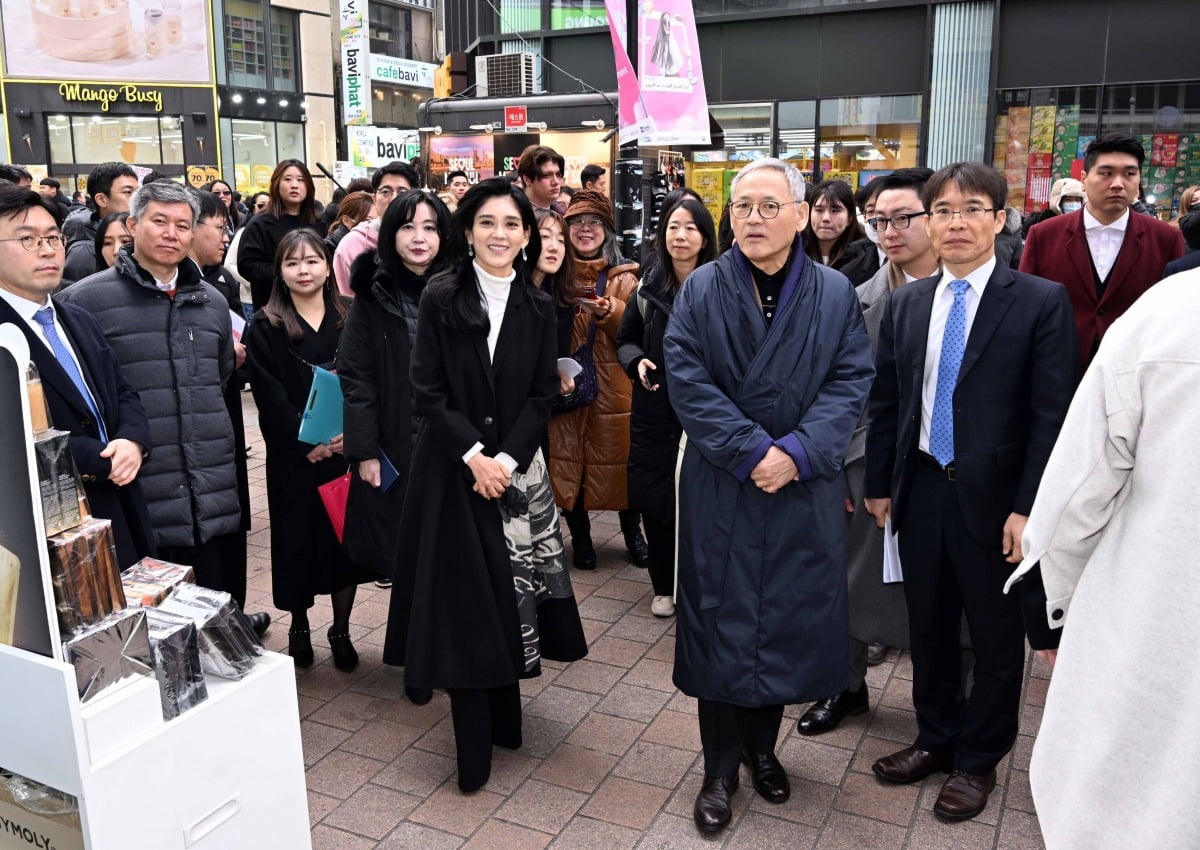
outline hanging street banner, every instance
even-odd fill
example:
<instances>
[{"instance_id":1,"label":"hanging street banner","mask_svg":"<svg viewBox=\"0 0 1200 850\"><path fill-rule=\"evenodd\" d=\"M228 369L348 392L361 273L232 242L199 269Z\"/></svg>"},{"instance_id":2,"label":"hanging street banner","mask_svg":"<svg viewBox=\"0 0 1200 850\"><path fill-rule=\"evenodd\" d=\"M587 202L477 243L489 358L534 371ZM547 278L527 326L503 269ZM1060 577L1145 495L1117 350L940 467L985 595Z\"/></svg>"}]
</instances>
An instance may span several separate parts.
<instances>
[{"instance_id":1,"label":"hanging street banner","mask_svg":"<svg viewBox=\"0 0 1200 850\"><path fill-rule=\"evenodd\" d=\"M642 0L639 6L638 60L640 99L651 126L648 136L641 143L653 145L710 145L708 108L699 52L696 24L691 0Z\"/></svg>"},{"instance_id":2,"label":"hanging street banner","mask_svg":"<svg viewBox=\"0 0 1200 850\"><path fill-rule=\"evenodd\" d=\"M368 32L366 24L366 0L340 0L340 40L342 64L342 82L343 124L348 125L372 125Z\"/></svg>"},{"instance_id":3,"label":"hanging street banner","mask_svg":"<svg viewBox=\"0 0 1200 850\"><path fill-rule=\"evenodd\" d=\"M613 44L618 90L618 140L622 145L639 141L652 129L641 96L638 80L629 57L626 45L627 22L625 0L605 0L609 28Z\"/></svg>"}]
</instances>

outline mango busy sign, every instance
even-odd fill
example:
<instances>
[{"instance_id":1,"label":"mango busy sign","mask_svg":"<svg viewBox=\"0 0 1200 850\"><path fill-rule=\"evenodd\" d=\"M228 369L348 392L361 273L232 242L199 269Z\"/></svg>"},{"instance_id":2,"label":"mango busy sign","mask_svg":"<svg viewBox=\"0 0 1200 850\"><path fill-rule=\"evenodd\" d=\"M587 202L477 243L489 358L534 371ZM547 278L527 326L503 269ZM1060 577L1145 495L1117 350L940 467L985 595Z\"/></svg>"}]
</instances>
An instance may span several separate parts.
<instances>
[{"instance_id":1,"label":"mango busy sign","mask_svg":"<svg viewBox=\"0 0 1200 850\"><path fill-rule=\"evenodd\" d=\"M163 92L159 89L154 89L130 84L116 85L87 85L79 83L63 83L58 86L59 95L67 102L83 102L99 104L100 112L108 112L113 104L122 103L130 105L153 107L155 112L163 112Z\"/></svg>"}]
</instances>

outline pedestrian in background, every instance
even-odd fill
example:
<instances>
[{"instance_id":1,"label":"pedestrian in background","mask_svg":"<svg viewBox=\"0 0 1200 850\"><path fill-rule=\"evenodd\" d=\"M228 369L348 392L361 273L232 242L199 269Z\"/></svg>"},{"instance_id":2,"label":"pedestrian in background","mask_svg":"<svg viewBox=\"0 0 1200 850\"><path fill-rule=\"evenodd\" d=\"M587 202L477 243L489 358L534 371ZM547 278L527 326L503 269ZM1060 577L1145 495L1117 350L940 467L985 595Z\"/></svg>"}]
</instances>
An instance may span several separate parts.
<instances>
[{"instance_id":1,"label":"pedestrian in background","mask_svg":"<svg viewBox=\"0 0 1200 850\"><path fill-rule=\"evenodd\" d=\"M303 162L296 159L285 159L277 165L271 177L266 209L251 218L242 235L237 252L237 272L250 283L252 303L255 310L264 306L272 292L277 248L284 235L301 227L312 228L316 222L315 189L311 174Z\"/></svg>"}]
</instances>

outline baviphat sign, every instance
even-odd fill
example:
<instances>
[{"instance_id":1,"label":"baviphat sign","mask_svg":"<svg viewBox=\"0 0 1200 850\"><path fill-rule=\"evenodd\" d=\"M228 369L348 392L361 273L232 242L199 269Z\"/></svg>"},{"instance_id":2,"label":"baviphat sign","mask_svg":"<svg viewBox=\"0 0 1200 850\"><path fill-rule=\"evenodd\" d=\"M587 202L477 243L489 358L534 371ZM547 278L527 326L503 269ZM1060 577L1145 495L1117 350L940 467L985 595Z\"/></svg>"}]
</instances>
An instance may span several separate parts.
<instances>
[{"instance_id":1,"label":"baviphat sign","mask_svg":"<svg viewBox=\"0 0 1200 850\"><path fill-rule=\"evenodd\" d=\"M438 65L418 61L375 54L370 54L370 76L373 81L377 81L427 89L433 89L434 72Z\"/></svg>"}]
</instances>

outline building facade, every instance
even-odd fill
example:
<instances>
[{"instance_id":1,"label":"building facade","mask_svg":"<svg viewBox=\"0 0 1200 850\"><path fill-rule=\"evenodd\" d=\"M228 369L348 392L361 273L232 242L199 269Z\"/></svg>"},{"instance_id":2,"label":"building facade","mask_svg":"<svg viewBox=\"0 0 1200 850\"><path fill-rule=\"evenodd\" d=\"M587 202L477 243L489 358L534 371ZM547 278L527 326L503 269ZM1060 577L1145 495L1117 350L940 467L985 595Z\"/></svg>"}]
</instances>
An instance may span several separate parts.
<instances>
[{"instance_id":1,"label":"building facade","mask_svg":"<svg viewBox=\"0 0 1200 850\"><path fill-rule=\"evenodd\" d=\"M1079 171L1080 149L1098 132L1117 128L1143 135L1148 154L1146 190L1166 216L1185 186L1200 183L1200 62L1195 58L1194 35L1200 31L1200 6L1190 0L1149 0L1136 4L1093 4L1077 0L971 0L967 2L888 0L695 0L701 64L714 124L721 132L721 144L685 152L688 168L730 171L755 158L771 155L791 160L813 180L834 176L858 186L877 175L911 164L935 166L962 159L992 162L1007 175L1015 205L1032 212L1045 203L1051 179ZM544 91L577 91L582 83L604 92L616 89L612 50L603 0L447 0L446 49L486 54L534 50L541 55Z\"/></svg>"}]
</instances>

